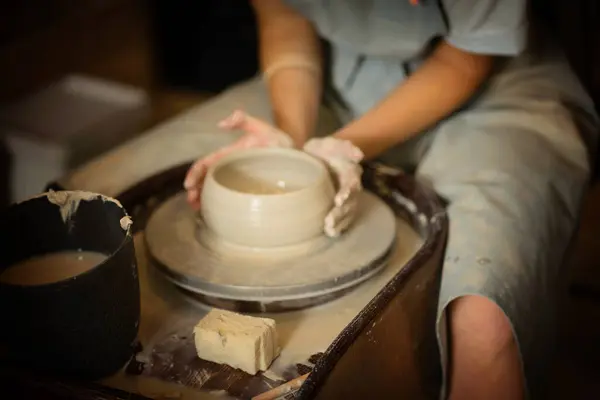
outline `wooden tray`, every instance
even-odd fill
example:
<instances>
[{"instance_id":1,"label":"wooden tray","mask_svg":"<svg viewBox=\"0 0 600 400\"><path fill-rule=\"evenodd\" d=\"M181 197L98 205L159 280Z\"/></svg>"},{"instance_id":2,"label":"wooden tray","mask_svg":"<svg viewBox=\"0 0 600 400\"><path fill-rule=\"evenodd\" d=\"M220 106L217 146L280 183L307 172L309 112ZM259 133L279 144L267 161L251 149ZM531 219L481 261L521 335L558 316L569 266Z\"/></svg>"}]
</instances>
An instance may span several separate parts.
<instances>
[{"instance_id":1,"label":"wooden tray","mask_svg":"<svg viewBox=\"0 0 600 400\"><path fill-rule=\"evenodd\" d=\"M312 373L293 397L299 399L334 399L438 398L441 381L439 354L435 333L435 322L441 270L449 222L442 201L429 189L411 176L374 164L365 164L364 186L378 195L388 203L399 217L407 221L424 240L422 247L400 272L396 274L339 335L324 353L315 358ZM117 196L136 222L135 228L141 231L154 208L164 200L181 190L181 182L190 164L185 164L166 171L142 182ZM103 399L122 399L125 394L103 386L28 377L6 380L7 390L14 391L26 386L29 394L34 387L38 396L47 398L51 392L58 399L85 399L98 398L100 391ZM228 381L229 385L245 389L237 392L242 399L256 394L264 389L257 379L228 367L220 367L214 379ZM308 372L299 368L293 375ZM54 184L52 189L62 189ZM136 369L134 362L129 369ZM36 381L35 385L27 382Z\"/></svg>"}]
</instances>

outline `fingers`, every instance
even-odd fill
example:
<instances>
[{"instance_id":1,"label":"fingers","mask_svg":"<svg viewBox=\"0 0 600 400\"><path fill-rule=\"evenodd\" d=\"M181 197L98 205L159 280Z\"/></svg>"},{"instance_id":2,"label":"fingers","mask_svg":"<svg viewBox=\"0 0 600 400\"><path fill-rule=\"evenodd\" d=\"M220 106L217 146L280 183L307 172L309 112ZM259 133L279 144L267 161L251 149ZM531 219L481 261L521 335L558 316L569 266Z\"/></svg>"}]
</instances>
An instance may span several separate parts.
<instances>
[{"instance_id":1,"label":"fingers","mask_svg":"<svg viewBox=\"0 0 600 400\"><path fill-rule=\"evenodd\" d=\"M348 201L351 196L362 191L362 184L360 180L360 176L357 176L353 174L345 175L338 175L338 184L339 188L334 198L334 202L335 206L340 207Z\"/></svg>"},{"instance_id":2,"label":"fingers","mask_svg":"<svg viewBox=\"0 0 600 400\"><path fill-rule=\"evenodd\" d=\"M244 122L245 124L245 119L246 115L243 111L239 110L235 110L234 112L224 119L217 123L217 127L224 129L242 129Z\"/></svg>"},{"instance_id":3,"label":"fingers","mask_svg":"<svg viewBox=\"0 0 600 400\"><path fill-rule=\"evenodd\" d=\"M338 188L338 192L335 198L335 202L336 206L343 204L350 193L362 190L361 178L362 174L362 169L361 165L343 157L323 157L316 155L325 161L334 174Z\"/></svg>"},{"instance_id":4,"label":"fingers","mask_svg":"<svg viewBox=\"0 0 600 400\"><path fill-rule=\"evenodd\" d=\"M194 163L189 170L183 184L185 189L188 191L187 198L188 203L194 208L199 208L200 204L202 185L208 169L219 159L237 149L257 147L293 147L293 141L289 136L275 128L266 122L256 118L252 117L240 110L236 110L230 115L218 123L219 127L225 129L237 129L245 131L244 135L234 143L208 155Z\"/></svg>"},{"instance_id":5,"label":"fingers","mask_svg":"<svg viewBox=\"0 0 600 400\"><path fill-rule=\"evenodd\" d=\"M207 172L208 168L221 158L238 148L246 147L245 140L239 140L231 145L220 149L197 161L190 167L184 181L184 188L189 190L190 189L199 187Z\"/></svg>"},{"instance_id":6,"label":"fingers","mask_svg":"<svg viewBox=\"0 0 600 400\"><path fill-rule=\"evenodd\" d=\"M251 116L237 109L228 117L218 123L219 128L243 130L245 133L238 148L259 147L293 147L294 143L290 136L265 121Z\"/></svg>"},{"instance_id":7,"label":"fingers","mask_svg":"<svg viewBox=\"0 0 600 400\"><path fill-rule=\"evenodd\" d=\"M328 221L327 217L325 221L324 231L325 235L330 238L337 238L349 228L353 221L354 217L350 215L346 215L345 217L336 219L332 216Z\"/></svg>"},{"instance_id":8,"label":"fingers","mask_svg":"<svg viewBox=\"0 0 600 400\"><path fill-rule=\"evenodd\" d=\"M356 216L358 208L358 191L348 198L347 202L339 206L335 206L326 217L324 223L324 232L328 237L335 238L348 229L354 220Z\"/></svg>"},{"instance_id":9,"label":"fingers","mask_svg":"<svg viewBox=\"0 0 600 400\"><path fill-rule=\"evenodd\" d=\"M330 166L334 172L337 179L338 191L334 199L335 205L339 207L348 201L348 198L352 195L361 191L362 187L361 177L362 173L362 168L357 164L345 162L343 163L330 163Z\"/></svg>"},{"instance_id":10,"label":"fingers","mask_svg":"<svg viewBox=\"0 0 600 400\"><path fill-rule=\"evenodd\" d=\"M230 153L236 149L244 147L243 142L245 140L241 139L228 146L222 148L210 154L202 159L201 162L204 166L207 169L217 161L224 156Z\"/></svg>"},{"instance_id":11,"label":"fingers","mask_svg":"<svg viewBox=\"0 0 600 400\"><path fill-rule=\"evenodd\" d=\"M207 168L205 164L205 159L197 161L192 165L188 171L184 181L183 185L186 190L190 190L196 188L201 181L203 180L203 176L206 174Z\"/></svg>"},{"instance_id":12,"label":"fingers","mask_svg":"<svg viewBox=\"0 0 600 400\"><path fill-rule=\"evenodd\" d=\"M245 130L248 132L257 134L258 133L267 133L275 131L279 132L277 128L267 122L262 120L246 114L245 117Z\"/></svg>"},{"instance_id":13,"label":"fingers","mask_svg":"<svg viewBox=\"0 0 600 400\"><path fill-rule=\"evenodd\" d=\"M184 187L187 191L187 202L194 210L198 210L200 207L201 190L207 170L204 160L199 160L189 169L186 177L184 181Z\"/></svg>"},{"instance_id":14,"label":"fingers","mask_svg":"<svg viewBox=\"0 0 600 400\"><path fill-rule=\"evenodd\" d=\"M242 130L248 133L259 134L272 131L276 129L270 124L260 119L251 116L240 110L235 110L232 114L218 123L218 127L225 129L235 129Z\"/></svg>"},{"instance_id":15,"label":"fingers","mask_svg":"<svg viewBox=\"0 0 600 400\"><path fill-rule=\"evenodd\" d=\"M234 144L234 145L226 147L214 152L203 158L195 162L188 171L184 183L184 188L189 190L200 186L208 170L208 168L221 158L236 149L240 145Z\"/></svg>"},{"instance_id":16,"label":"fingers","mask_svg":"<svg viewBox=\"0 0 600 400\"><path fill-rule=\"evenodd\" d=\"M337 237L349 227L355 218L358 207L358 201L359 195L362 190L361 176L362 172L360 165L341 158L329 159L329 165L337 178L338 190L334 198L334 207L326 217L324 223L324 233L330 237Z\"/></svg>"},{"instance_id":17,"label":"fingers","mask_svg":"<svg viewBox=\"0 0 600 400\"><path fill-rule=\"evenodd\" d=\"M193 189L188 190L187 195L187 201L191 208L195 211L199 210L201 205L200 200L201 202L201 191L195 188Z\"/></svg>"},{"instance_id":18,"label":"fingers","mask_svg":"<svg viewBox=\"0 0 600 400\"><path fill-rule=\"evenodd\" d=\"M200 207L201 189L209 167L215 163L219 159L234 150L238 146L228 146L213 153L195 162L190 168L187 173L183 183L184 188L188 191L188 197L187 195L188 202L192 208L196 209Z\"/></svg>"}]
</instances>

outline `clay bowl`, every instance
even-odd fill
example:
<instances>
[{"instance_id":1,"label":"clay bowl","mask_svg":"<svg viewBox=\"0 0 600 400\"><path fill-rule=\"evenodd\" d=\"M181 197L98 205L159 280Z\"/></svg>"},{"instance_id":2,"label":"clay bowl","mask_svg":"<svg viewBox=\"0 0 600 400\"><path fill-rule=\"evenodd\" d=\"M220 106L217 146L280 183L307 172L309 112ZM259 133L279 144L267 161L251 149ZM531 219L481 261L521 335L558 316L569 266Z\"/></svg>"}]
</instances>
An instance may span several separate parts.
<instances>
[{"instance_id":1,"label":"clay bowl","mask_svg":"<svg viewBox=\"0 0 600 400\"><path fill-rule=\"evenodd\" d=\"M0 215L0 230L2 237L0 248L0 303L2 307L0 337L0 357L22 367L52 374L87 379L99 379L118 371L131 357L139 326L140 304L137 268L130 224L125 210L115 201L99 195L83 192L53 192L11 206ZM75 270L72 263L90 254L95 252L100 258L89 258L87 268ZM43 257L44 262L39 261L35 270L29 269L17 279L14 274L26 262L30 263ZM63 218L73 205L70 219ZM71 200L82 197L86 199L78 203ZM77 258L64 258L76 254ZM51 263L47 257L55 257ZM60 207L61 202L67 206Z\"/></svg>"},{"instance_id":2,"label":"clay bowl","mask_svg":"<svg viewBox=\"0 0 600 400\"><path fill-rule=\"evenodd\" d=\"M266 148L241 150L230 154L219 160L208 172L202 193L201 204L201 217L205 225L220 239L233 244L258 248L270 248L301 243L322 235L324 218L333 205L334 189L329 172L323 162L312 156L298 150Z\"/></svg>"}]
</instances>

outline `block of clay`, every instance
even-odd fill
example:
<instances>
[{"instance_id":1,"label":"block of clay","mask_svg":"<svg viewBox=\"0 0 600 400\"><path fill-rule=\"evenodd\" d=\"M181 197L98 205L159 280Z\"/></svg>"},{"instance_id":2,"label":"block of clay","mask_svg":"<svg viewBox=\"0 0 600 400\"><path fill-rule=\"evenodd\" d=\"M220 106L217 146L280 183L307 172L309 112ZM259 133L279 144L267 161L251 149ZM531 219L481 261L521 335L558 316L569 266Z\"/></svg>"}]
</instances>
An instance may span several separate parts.
<instances>
[{"instance_id":1,"label":"block of clay","mask_svg":"<svg viewBox=\"0 0 600 400\"><path fill-rule=\"evenodd\" d=\"M195 344L198 356L205 360L228 365L242 370L252 375L260 371L265 371L279 354L280 350L276 330L275 321L271 319L247 316L223 310L213 309L194 327Z\"/></svg>"}]
</instances>

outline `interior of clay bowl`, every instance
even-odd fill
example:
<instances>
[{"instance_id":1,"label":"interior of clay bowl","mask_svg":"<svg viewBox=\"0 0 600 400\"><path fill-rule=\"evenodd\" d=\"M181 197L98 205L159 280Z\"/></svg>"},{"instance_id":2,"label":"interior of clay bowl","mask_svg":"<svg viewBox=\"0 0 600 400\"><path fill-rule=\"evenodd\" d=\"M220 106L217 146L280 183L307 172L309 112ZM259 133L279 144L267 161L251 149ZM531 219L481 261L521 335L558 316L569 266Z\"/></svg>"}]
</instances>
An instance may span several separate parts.
<instances>
[{"instance_id":1,"label":"interior of clay bowl","mask_svg":"<svg viewBox=\"0 0 600 400\"><path fill-rule=\"evenodd\" d=\"M280 195L299 191L307 188L315 184L322 179L325 171L318 161L295 151L283 151L270 149L265 151L253 151L241 153L216 168L214 172L214 178L217 183L225 188L236 192L253 195Z\"/></svg>"},{"instance_id":2,"label":"interior of clay bowl","mask_svg":"<svg viewBox=\"0 0 600 400\"><path fill-rule=\"evenodd\" d=\"M321 234L324 217L331 207L334 194L333 184L326 167L320 160L300 151L288 149L246 149L231 154L218 161L209 172L203 188L201 217L206 226L222 239L239 245L255 247L270 247L294 244L308 240Z\"/></svg>"}]
</instances>

